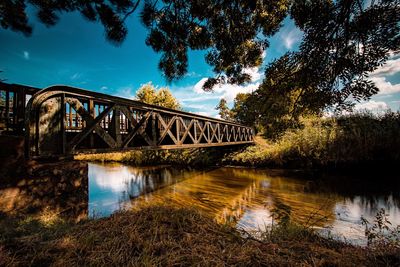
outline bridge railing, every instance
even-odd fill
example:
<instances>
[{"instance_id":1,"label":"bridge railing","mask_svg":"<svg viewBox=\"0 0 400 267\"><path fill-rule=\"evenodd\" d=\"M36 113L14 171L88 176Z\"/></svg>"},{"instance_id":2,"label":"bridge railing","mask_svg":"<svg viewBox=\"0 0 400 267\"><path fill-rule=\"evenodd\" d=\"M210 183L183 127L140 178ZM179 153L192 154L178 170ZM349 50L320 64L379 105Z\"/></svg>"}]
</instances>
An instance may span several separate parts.
<instances>
[{"instance_id":1,"label":"bridge railing","mask_svg":"<svg viewBox=\"0 0 400 267\"><path fill-rule=\"evenodd\" d=\"M26 138L27 156L32 157L41 157L117 151L135 149L169 149L203 147L248 144L253 142L253 129L235 123L185 112L165 108L140 102L66 86L54 86L42 90L34 95L28 103L26 113Z\"/></svg>"},{"instance_id":2,"label":"bridge railing","mask_svg":"<svg viewBox=\"0 0 400 267\"><path fill-rule=\"evenodd\" d=\"M0 132L6 132L16 134L22 134L24 130L25 122L25 110L27 102L32 96L34 94L40 90L37 88L22 85L10 84L0 82Z\"/></svg>"}]
</instances>

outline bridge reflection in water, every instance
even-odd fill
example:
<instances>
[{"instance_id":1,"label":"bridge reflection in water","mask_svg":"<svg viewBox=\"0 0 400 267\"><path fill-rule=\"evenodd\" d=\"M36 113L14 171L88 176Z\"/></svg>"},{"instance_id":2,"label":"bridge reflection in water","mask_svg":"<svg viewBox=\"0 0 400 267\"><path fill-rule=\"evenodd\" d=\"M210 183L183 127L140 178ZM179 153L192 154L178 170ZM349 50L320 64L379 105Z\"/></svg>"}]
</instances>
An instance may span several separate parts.
<instances>
[{"instance_id":1,"label":"bridge reflection in water","mask_svg":"<svg viewBox=\"0 0 400 267\"><path fill-rule=\"evenodd\" d=\"M361 215L371 221L379 208L385 208L391 221L398 225L400 221L400 195L392 190L375 185L368 188L364 186L362 192L353 191L357 188L349 179L339 187L336 179L333 187L328 183L312 182L302 179L288 177L284 172L234 168L219 168L207 171L182 170L166 167L137 168L119 164L92 164L72 163L76 165L67 167L62 171L45 167L46 171L36 170L36 179L22 179L0 189L0 213L14 213L27 210L40 212L47 209L54 210L60 214L77 220L87 217L103 217L122 209L140 208L142 204L167 204L193 208L215 217L217 221L232 223L249 231L261 229L277 221L287 219L324 230L330 229L334 235L342 235L352 242L363 242L364 229L360 222ZM392 189L397 187L392 185Z\"/></svg>"}]
</instances>

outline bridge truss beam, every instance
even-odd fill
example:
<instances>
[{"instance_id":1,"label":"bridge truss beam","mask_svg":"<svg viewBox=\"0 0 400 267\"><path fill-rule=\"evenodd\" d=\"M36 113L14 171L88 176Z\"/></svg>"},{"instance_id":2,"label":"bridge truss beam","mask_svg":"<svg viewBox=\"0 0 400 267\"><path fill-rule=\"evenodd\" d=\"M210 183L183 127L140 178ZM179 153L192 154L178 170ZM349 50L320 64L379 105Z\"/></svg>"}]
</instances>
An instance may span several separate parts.
<instances>
[{"instance_id":1,"label":"bridge truss beam","mask_svg":"<svg viewBox=\"0 0 400 267\"><path fill-rule=\"evenodd\" d=\"M66 86L54 86L42 90L34 95L28 103L27 107L25 131L26 137L26 154L30 157L68 156L83 153L94 153L118 151L137 149L143 150L150 149L171 149L205 147L248 144L253 143L254 132L252 128L226 121L185 112L165 108L140 102L93 92Z\"/></svg>"}]
</instances>

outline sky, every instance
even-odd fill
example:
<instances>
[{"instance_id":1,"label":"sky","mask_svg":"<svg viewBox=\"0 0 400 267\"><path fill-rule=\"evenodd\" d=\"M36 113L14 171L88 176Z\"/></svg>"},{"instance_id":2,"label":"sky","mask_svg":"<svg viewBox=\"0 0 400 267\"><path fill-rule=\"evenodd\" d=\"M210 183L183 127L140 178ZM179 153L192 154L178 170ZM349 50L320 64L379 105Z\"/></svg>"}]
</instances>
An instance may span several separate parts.
<instances>
[{"instance_id":1,"label":"sky","mask_svg":"<svg viewBox=\"0 0 400 267\"><path fill-rule=\"evenodd\" d=\"M0 79L6 79L6 83L17 83L42 88L57 84L73 86L89 90L132 99L140 86L149 82L158 87L168 86L181 103L184 110L208 116L217 117L219 112L215 108L221 98L225 98L231 108L235 95L240 92L251 92L256 89L261 82L264 74L266 64L279 57L289 50L297 49L303 34L296 28L291 20L286 19L283 26L277 34L270 38L270 46L264 54L264 64L258 68L245 69L252 77L252 82L243 86L231 85L227 84L215 87L213 93L204 92L201 88L206 78L213 76L212 69L204 60L205 51L189 51L189 70L184 78L176 82L168 83L158 68L160 55L144 44L147 33L136 12L127 19L128 32L127 38L119 47L105 40L103 26L99 23L88 22L78 13L61 14L59 23L54 26L48 28L42 24L38 23L32 14L30 21L34 27L33 33L30 37L0 28L0 71ZM400 110L400 55L388 60L386 64L369 76L381 90L370 101L357 104L356 109L366 109L378 112L388 109Z\"/></svg>"}]
</instances>

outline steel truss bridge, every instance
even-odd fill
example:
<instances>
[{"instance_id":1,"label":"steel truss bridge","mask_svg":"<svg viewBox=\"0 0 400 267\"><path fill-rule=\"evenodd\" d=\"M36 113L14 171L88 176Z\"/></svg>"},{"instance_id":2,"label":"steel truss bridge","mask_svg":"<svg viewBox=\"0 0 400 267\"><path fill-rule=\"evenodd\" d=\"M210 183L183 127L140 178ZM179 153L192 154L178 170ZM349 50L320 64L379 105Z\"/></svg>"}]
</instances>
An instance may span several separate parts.
<instances>
[{"instance_id":1,"label":"steel truss bridge","mask_svg":"<svg viewBox=\"0 0 400 267\"><path fill-rule=\"evenodd\" d=\"M252 128L235 123L190 113L147 104L141 102L75 88L67 86L52 86L41 90L31 87L19 85L0 83L0 130L17 134L25 134L25 155L30 158L70 156L81 153L98 153L130 150L194 148L249 144L253 143L254 132Z\"/></svg>"}]
</instances>

